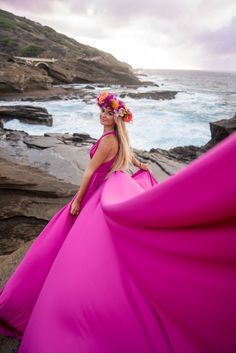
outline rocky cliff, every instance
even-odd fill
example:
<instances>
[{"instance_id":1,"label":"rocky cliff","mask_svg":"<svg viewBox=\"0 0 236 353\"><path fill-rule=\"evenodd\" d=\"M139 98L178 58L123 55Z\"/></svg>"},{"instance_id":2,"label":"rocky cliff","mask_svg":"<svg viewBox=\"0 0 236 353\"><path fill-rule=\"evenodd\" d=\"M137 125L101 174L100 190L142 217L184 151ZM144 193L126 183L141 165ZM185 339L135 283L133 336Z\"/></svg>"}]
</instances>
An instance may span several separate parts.
<instances>
[{"instance_id":1,"label":"rocky cliff","mask_svg":"<svg viewBox=\"0 0 236 353\"><path fill-rule=\"evenodd\" d=\"M141 81L136 77L131 65L116 59L113 55L84 44L78 42L72 38L57 32L51 28L30 20L24 17L17 16L7 11L0 10L0 53L2 54L0 58L0 92L19 91L29 90L38 88L49 89L52 84L65 83L76 83L97 82L111 84L141 84ZM16 56L23 57L52 58L58 60L51 63L40 62L36 67L16 58Z\"/></svg>"}]
</instances>

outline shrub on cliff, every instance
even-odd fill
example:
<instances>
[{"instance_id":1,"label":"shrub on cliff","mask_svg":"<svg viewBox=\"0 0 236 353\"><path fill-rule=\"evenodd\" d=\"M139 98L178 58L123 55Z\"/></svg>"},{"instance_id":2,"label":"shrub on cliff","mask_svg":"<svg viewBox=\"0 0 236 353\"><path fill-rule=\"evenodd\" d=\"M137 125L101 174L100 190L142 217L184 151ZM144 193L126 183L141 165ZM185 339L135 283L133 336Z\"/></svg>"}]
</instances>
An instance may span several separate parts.
<instances>
[{"instance_id":1,"label":"shrub on cliff","mask_svg":"<svg viewBox=\"0 0 236 353\"><path fill-rule=\"evenodd\" d=\"M27 57L36 57L45 50L43 49L45 48L42 48L38 46L31 44L28 45L20 49L19 54L20 56Z\"/></svg>"},{"instance_id":2,"label":"shrub on cliff","mask_svg":"<svg viewBox=\"0 0 236 353\"><path fill-rule=\"evenodd\" d=\"M0 27L4 28L5 29L15 29L16 27L16 23L15 25L14 19L10 18L10 17L3 13L0 13Z\"/></svg>"}]
</instances>

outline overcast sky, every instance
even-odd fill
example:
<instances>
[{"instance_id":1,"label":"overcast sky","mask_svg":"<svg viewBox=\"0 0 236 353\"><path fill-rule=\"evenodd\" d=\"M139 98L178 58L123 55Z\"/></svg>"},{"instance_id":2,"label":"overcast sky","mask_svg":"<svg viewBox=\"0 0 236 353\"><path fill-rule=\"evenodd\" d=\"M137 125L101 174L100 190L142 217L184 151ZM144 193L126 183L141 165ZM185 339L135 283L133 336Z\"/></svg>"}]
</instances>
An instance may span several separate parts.
<instances>
[{"instance_id":1,"label":"overcast sky","mask_svg":"<svg viewBox=\"0 0 236 353\"><path fill-rule=\"evenodd\" d=\"M135 68L180 69L198 69L222 71L236 71L236 0L207 0L203 1L197 0L119 0L102 0L98 1L84 0L42 0L38 1L32 0L0 0L0 8L49 26L81 42L113 54L117 59L127 62Z\"/></svg>"}]
</instances>

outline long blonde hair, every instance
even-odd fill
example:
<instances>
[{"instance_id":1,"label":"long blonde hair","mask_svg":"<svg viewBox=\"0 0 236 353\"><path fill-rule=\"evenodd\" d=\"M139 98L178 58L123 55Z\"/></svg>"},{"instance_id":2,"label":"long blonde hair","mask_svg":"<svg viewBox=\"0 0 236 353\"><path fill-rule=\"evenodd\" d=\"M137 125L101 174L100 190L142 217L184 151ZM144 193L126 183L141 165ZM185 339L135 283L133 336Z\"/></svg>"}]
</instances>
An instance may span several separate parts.
<instances>
[{"instance_id":1,"label":"long blonde hair","mask_svg":"<svg viewBox=\"0 0 236 353\"><path fill-rule=\"evenodd\" d=\"M104 179L104 180L108 179L111 174L115 171L122 170L127 170L129 167L130 163L132 163L132 158L133 152L132 148L130 144L128 133L125 123L121 116L114 116L115 124L116 122L114 129L116 131L117 139L118 137L119 149L117 155L113 163L111 168Z\"/></svg>"}]
</instances>

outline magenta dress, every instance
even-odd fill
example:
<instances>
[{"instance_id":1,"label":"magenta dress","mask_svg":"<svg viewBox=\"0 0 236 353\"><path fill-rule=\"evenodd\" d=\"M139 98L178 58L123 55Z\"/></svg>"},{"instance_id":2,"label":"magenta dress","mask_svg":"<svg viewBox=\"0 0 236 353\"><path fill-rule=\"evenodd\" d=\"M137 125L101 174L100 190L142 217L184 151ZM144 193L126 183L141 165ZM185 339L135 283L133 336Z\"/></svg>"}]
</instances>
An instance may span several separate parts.
<instances>
[{"instance_id":1,"label":"magenta dress","mask_svg":"<svg viewBox=\"0 0 236 353\"><path fill-rule=\"evenodd\" d=\"M23 259L0 292L0 333L21 339L19 353L131 353L236 353L236 144L236 132L171 177L159 184L149 171L140 170L132 175L120 170L115 172L105 181L99 173L105 176L113 161L102 164L95 172L85 195L87 198L78 216L71 216L69 212L72 200L56 213L30 247ZM90 151L91 158L99 139Z\"/></svg>"}]
</instances>

